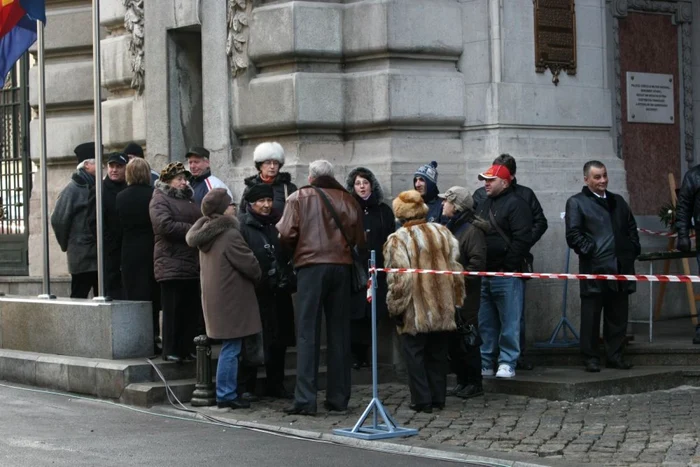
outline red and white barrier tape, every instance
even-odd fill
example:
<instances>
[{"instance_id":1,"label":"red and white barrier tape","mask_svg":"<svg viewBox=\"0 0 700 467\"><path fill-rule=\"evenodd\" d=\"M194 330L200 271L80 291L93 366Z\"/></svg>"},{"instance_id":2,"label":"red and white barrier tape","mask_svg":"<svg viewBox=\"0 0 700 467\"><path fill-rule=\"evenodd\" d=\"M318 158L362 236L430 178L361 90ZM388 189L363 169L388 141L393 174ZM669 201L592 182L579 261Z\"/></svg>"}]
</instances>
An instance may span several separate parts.
<instances>
[{"instance_id":1,"label":"red and white barrier tape","mask_svg":"<svg viewBox=\"0 0 700 467\"><path fill-rule=\"evenodd\" d=\"M649 235L667 237L677 237L678 235L677 233L671 232L665 232L649 230L649 229L638 228L637 230L642 233L648 234ZM690 237L690 238L694 238L696 234L692 233L691 232Z\"/></svg>"},{"instance_id":2,"label":"red and white barrier tape","mask_svg":"<svg viewBox=\"0 0 700 467\"><path fill-rule=\"evenodd\" d=\"M424 269L392 268L370 268L370 274L374 271L380 272L391 273L425 274L448 275L457 275L491 277L512 277L526 279L551 279L594 280L625 281L650 282L674 282L681 283L696 282L700 283L700 276L686 275L641 275L603 274L574 274L552 273L530 273L508 272L485 272L463 271L444 271Z\"/></svg>"}]
</instances>

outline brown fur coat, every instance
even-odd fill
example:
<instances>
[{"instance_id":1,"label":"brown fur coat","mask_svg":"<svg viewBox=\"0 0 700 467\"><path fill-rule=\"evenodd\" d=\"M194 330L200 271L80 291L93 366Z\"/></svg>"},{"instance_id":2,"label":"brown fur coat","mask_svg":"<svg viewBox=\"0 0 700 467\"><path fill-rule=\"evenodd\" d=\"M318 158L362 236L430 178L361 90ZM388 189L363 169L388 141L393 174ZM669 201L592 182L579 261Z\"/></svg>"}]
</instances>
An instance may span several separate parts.
<instances>
[{"instance_id":1,"label":"brown fur coat","mask_svg":"<svg viewBox=\"0 0 700 467\"><path fill-rule=\"evenodd\" d=\"M399 334L407 333L412 335L429 332L448 331L456 329L455 320L455 308L463 304L465 293L464 279L460 276L423 274L389 273L388 278L388 288L387 303L389 315L398 319L397 330ZM386 268L415 268L441 270L462 271L463 267L459 262L459 244L446 227L420 220L407 222L403 227L388 237L383 249Z\"/></svg>"}]
</instances>

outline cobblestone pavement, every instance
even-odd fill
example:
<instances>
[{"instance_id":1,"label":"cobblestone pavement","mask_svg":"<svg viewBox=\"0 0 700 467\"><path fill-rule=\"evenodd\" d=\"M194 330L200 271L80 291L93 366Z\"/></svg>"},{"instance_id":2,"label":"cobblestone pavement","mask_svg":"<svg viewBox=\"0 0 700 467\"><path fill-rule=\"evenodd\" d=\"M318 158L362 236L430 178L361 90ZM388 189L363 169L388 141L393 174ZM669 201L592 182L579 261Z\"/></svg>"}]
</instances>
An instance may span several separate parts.
<instances>
[{"instance_id":1,"label":"cobblestone pavement","mask_svg":"<svg viewBox=\"0 0 700 467\"><path fill-rule=\"evenodd\" d=\"M416 413L409 409L410 397L407 386L399 384L382 384L379 391L380 398L400 425L419 429L419 435L397 441L403 444L462 447L488 453L495 456L499 453L521 453L534 461L541 458L554 459L594 465L675 466L700 465L700 449L698 445L700 418L700 388L686 387L633 395L609 396L576 402L556 401L518 396L491 394L467 400L450 397L444 410L430 414ZM264 399L254 404L252 409L227 412L214 408L207 409L217 415L272 425L327 433L334 428L352 427L371 398L371 386L354 386L348 415L329 415L322 409L323 393L319 394L319 412L316 417L287 416L280 410L289 405L289 401Z\"/></svg>"}]
</instances>

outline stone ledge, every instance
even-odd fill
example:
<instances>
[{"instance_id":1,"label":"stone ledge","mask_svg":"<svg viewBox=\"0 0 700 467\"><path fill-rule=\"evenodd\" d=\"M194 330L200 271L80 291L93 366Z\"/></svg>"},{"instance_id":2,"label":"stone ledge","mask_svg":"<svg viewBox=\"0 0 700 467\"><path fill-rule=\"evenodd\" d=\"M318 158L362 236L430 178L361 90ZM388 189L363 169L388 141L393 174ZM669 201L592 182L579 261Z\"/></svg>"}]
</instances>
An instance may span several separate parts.
<instances>
[{"instance_id":1,"label":"stone ledge","mask_svg":"<svg viewBox=\"0 0 700 467\"><path fill-rule=\"evenodd\" d=\"M130 67L130 56L128 48L130 39L129 35L122 35L118 36L114 36L101 40L102 53L101 72L101 80L102 86L112 89L115 88L129 88L133 73Z\"/></svg>"},{"instance_id":2,"label":"stone ledge","mask_svg":"<svg viewBox=\"0 0 700 467\"><path fill-rule=\"evenodd\" d=\"M48 61L45 68L46 78L46 102L49 109L53 106L91 106L93 101L93 63L89 60L66 62ZM30 105L34 107L38 106L38 86L30 86ZM32 67L29 71L29 83L37 83L38 77L38 67Z\"/></svg>"},{"instance_id":3,"label":"stone ledge","mask_svg":"<svg viewBox=\"0 0 700 467\"><path fill-rule=\"evenodd\" d=\"M134 302L118 301L103 303L90 300L67 299L45 300L30 297L6 296L0 298L0 348L60 355L109 359L118 359L150 356L153 352L151 303L147 302ZM59 375L48 375L49 380Z\"/></svg>"},{"instance_id":4,"label":"stone ledge","mask_svg":"<svg viewBox=\"0 0 700 467\"><path fill-rule=\"evenodd\" d=\"M131 141L144 141L146 137L146 118L145 99L131 96L115 99L111 99L103 102L102 107L103 114L102 118L103 122L103 144L107 147L116 147L121 148Z\"/></svg>"}]
</instances>

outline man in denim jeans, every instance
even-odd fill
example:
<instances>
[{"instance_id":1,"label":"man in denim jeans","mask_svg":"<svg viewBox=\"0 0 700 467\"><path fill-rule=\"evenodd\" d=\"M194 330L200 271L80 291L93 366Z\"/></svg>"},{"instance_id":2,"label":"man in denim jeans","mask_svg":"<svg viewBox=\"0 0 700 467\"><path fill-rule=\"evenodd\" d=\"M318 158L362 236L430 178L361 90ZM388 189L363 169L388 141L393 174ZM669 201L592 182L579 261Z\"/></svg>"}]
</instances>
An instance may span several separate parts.
<instances>
[{"instance_id":1,"label":"man in denim jeans","mask_svg":"<svg viewBox=\"0 0 700 467\"><path fill-rule=\"evenodd\" d=\"M486 235L487 253L486 271L513 272L521 272L532 241L533 220L531 210L526 202L513 191L511 173L505 165L493 165L485 172L479 174L479 180L483 181L488 198L480 204L477 210L479 217L490 222L491 231ZM515 376L515 369L520 353L520 325L523 303L524 280L510 277L485 277L482 282L479 315L479 327L483 342L481 347L482 375L504 378L511 378Z\"/></svg>"}]
</instances>

